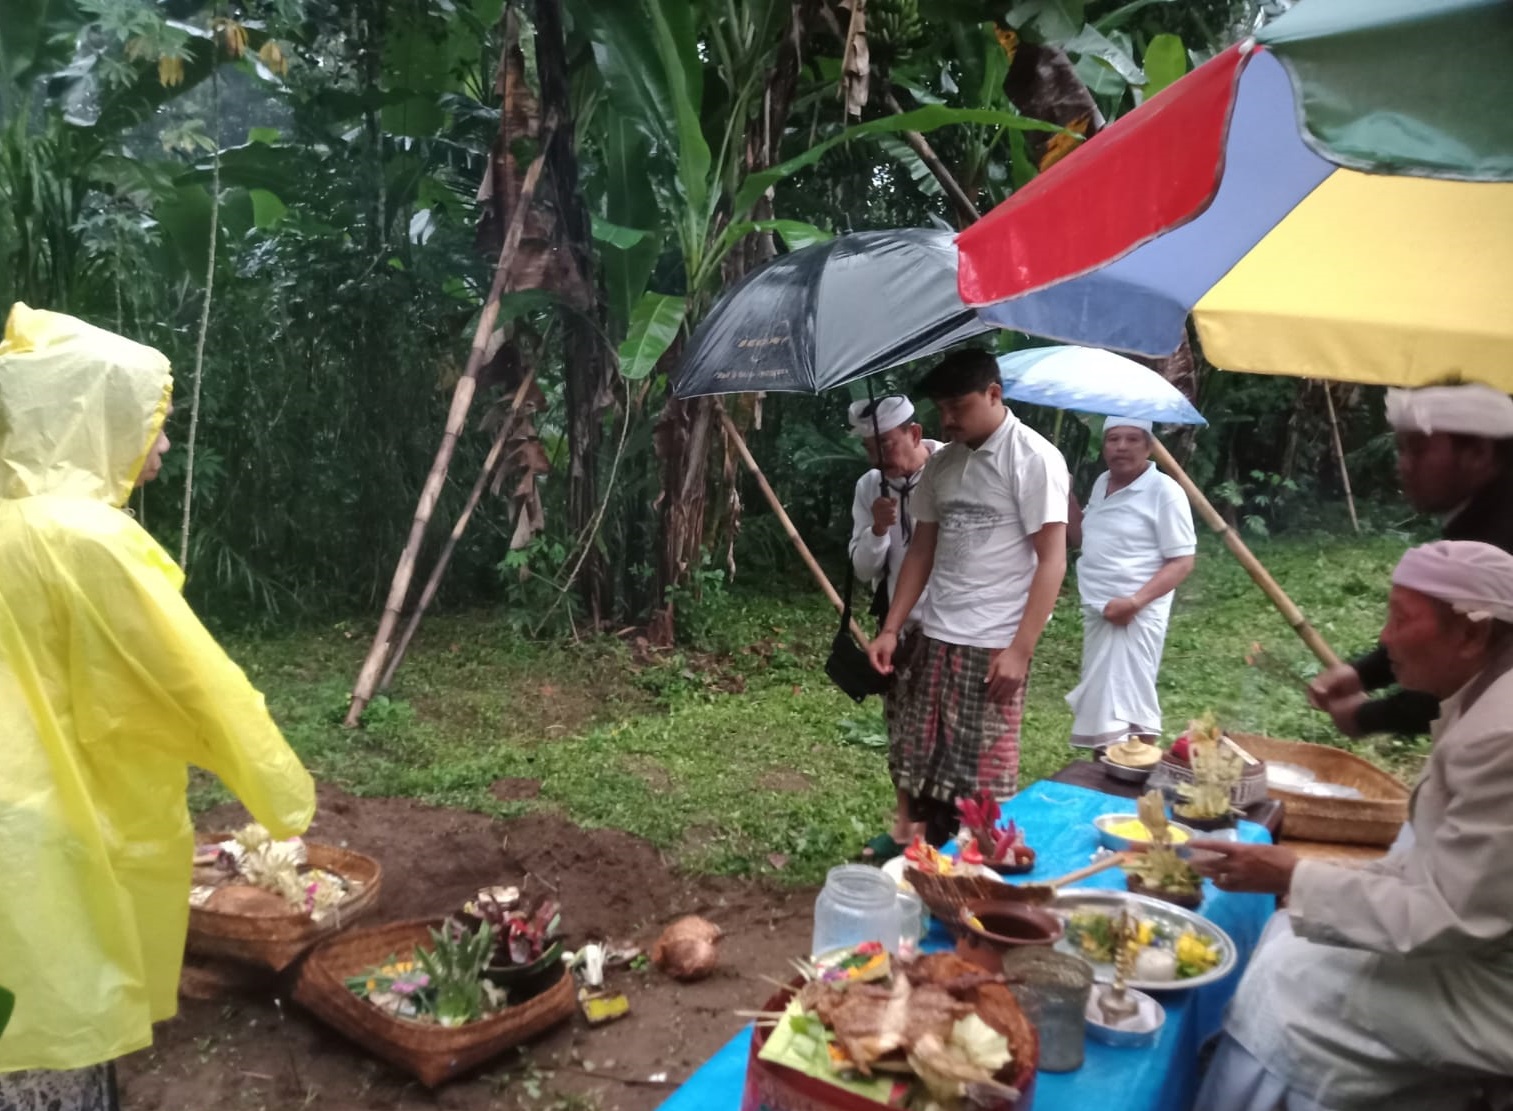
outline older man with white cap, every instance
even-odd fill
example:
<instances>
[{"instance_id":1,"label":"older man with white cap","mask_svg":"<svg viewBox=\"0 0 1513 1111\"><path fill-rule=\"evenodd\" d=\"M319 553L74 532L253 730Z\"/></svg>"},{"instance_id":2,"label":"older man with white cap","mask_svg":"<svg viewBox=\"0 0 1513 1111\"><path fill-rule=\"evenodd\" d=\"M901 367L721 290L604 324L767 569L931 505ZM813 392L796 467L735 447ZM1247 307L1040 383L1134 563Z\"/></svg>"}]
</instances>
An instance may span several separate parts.
<instances>
[{"instance_id":1,"label":"older man with white cap","mask_svg":"<svg viewBox=\"0 0 1513 1111\"><path fill-rule=\"evenodd\" d=\"M1399 475L1405 496L1417 511L1442 516L1445 539L1482 541L1513 552L1513 398L1489 386L1473 384L1387 391L1387 418L1396 433ZM1330 713L1339 729L1351 736L1379 733L1426 734L1438 708L1434 697L1407 688L1384 698L1369 699L1366 694L1397 682L1385 648L1379 646L1373 653L1325 672L1309 689L1313 706Z\"/></svg>"},{"instance_id":2,"label":"older man with white cap","mask_svg":"<svg viewBox=\"0 0 1513 1111\"><path fill-rule=\"evenodd\" d=\"M1082 553L1076 568L1085 629L1081 681L1066 697L1074 712L1072 744L1099 747L1131 734L1154 736L1162 731L1156 682L1175 588L1191 573L1195 562L1196 537L1188 499L1176 482L1159 471L1150 458L1153 442L1151 421L1111 416L1104 422L1102 454L1108 470L1095 480L1082 520Z\"/></svg>"},{"instance_id":3,"label":"older man with white cap","mask_svg":"<svg viewBox=\"0 0 1513 1111\"><path fill-rule=\"evenodd\" d=\"M1383 642L1400 681L1439 700L1431 752L1411 800L1413 836L1381 861L1359 868L1299 859L1286 847L1199 841L1193 846L1219 854L1200 866L1222 889L1287 895L1289 906L1274 919L1242 981L1226 1018L1226 1031L1195 1107L1241 1111L1417 1111L1468 1108L1480 1087L1493 1086L1503 1095L1513 1071L1513 833L1513 554L1474 541L1440 541L1408 551L1394 573Z\"/></svg>"},{"instance_id":4,"label":"older man with white cap","mask_svg":"<svg viewBox=\"0 0 1513 1111\"><path fill-rule=\"evenodd\" d=\"M856 576L876 588L872 611L880 620L886 615L893 588L913 534L913 522L909 501L926 463L941 443L924 437L911 400L899 395L852 403L848 413L851 434L861 439L874 466L857 481L853 500L850 556ZM908 792L898 788L893 828L869 841L861 857L879 864L899 854L915 833ZM921 613L928 603L927 591L911 610L904 632L905 638L916 635ZM898 764L890 743L890 772Z\"/></svg>"}]
</instances>

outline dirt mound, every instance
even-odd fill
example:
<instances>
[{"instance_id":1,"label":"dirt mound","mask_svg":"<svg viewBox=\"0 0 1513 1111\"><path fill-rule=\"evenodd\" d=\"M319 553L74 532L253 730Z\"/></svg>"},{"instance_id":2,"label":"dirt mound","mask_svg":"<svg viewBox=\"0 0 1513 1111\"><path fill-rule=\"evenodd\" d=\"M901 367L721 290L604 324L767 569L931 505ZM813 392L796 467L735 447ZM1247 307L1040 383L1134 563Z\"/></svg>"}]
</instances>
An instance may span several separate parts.
<instances>
[{"instance_id":1,"label":"dirt mound","mask_svg":"<svg viewBox=\"0 0 1513 1111\"><path fill-rule=\"evenodd\" d=\"M452 910L481 886L503 883L556 892L573 945L594 938L631 939L648 951L662 926L684 913L701 913L724 928L720 968L707 981L681 986L650 969L620 970L609 981L631 997L631 1016L606 1028L590 1029L580 1018L486 1071L431 1093L317 1024L287 1000L287 990L277 987L229 1002L182 1002L180 1017L158 1027L154 1049L123 1060L120 1070L126 1111L174 1111L186 1107L292 1108L315 1105L334 1109L420 1107L463 1109L575 1107L648 1111L744 1024L732 1011L759 1006L771 992L762 975L784 976L788 957L807 951L814 891L776 890L738 880L691 879L673 872L652 844L617 830L584 830L548 812L505 821L398 799L361 799L324 786L311 839L345 845L375 857L384 867L384 890L371 922L429 916ZM239 806L224 806L201 817L200 829L228 829L248 820Z\"/></svg>"}]
</instances>

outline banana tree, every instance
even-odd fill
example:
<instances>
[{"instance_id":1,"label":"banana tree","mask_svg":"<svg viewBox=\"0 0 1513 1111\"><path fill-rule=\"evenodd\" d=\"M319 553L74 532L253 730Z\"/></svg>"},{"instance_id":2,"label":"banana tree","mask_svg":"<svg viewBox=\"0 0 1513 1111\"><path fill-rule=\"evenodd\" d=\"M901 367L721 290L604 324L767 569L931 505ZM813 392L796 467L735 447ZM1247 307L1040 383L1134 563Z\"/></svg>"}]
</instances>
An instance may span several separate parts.
<instances>
[{"instance_id":1,"label":"banana tree","mask_svg":"<svg viewBox=\"0 0 1513 1111\"><path fill-rule=\"evenodd\" d=\"M596 225L612 334L620 343L620 376L657 390L679 340L697 321L719 288L775 252L774 237L790 248L829 237L828 230L772 212L771 189L840 145L872 136L924 133L963 123L1018 132L1053 129L1008 107L962 108L937 103L864 121L806 145L789 112L800 86L799 51L818 22L819 1L731 0L699 6L680 0L630 0L617 4L567 0L574 33L591 56L580 92L580 128L598 159L586 187L599 198ZM657 578L663 595L699 564L714 413L712 401L668 402L657 423L656 442L661 464L662 540ZM670 639L670 613L664 611L657 635Z\"/></svg>"}]
</instances>

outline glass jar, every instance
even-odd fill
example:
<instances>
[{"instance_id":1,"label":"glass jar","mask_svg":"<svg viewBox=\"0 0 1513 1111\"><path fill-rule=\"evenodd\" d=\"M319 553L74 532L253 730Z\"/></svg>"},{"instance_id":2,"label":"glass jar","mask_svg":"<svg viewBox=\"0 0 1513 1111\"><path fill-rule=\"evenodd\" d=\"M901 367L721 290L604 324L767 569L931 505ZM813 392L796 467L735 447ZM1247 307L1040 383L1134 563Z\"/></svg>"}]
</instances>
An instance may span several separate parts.
<instances>
[{"instance_id":1,"label":"glass jar","mask_svg":"<svg viewBox=\"0 0 1513 1111\"><path fill-rule=\"evenodd\" d=\"M911 891L899 890L897 896L900 919L900 938L897 955L906 959L912 958L918 955L919 945L926 931L926 914L924 906L918 895Z\"/></svg>"},{"instance_id":2,"label":"glass jar","mask_svg":"<svg viewBox=\"0 0 1513 1111\"><path fill-rule=\"evenodd\" d=\"M1009 988L1039 1034L1040 1044L1039 1069L1050 1072L1070 1072L1083 1065L1085 1050L1085 1012L1094 978L1092 966L1079 958L1052 950L1037 947L1012 950L1003 957L1003 970Z\"/></svg>"},{"instance_id":3,"label":"glass jar","mask_svg":"<svg viewBox=\"0 0 1513 1111\"><path fill-rule=\"evenodd\" d=\"M879 941L889 953L897 953L900 937L900 915L897 884L878 868L866 865L848 864L829 869L826 882L816 902L811 953L817 955L839 948L853 946L866 941Z\"/></svg>"}]
</instances>

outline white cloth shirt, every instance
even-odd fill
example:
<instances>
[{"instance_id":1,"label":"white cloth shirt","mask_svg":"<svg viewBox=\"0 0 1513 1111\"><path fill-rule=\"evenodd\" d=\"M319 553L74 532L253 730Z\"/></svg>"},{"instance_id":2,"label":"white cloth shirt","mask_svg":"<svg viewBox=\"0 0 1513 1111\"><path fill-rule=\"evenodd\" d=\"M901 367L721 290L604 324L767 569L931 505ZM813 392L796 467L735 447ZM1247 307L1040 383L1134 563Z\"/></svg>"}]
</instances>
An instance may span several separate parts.
<instances>
[{"instance_id":1,"label":"white cloth shirt","mask_svg":"<svg viewBox=\"0 0 1513 1111\"><path fill-rule=\"evenodd\" d=\"M931 604L920 623L926 636L956 645L991 648L1007 647L1017 632L1038 561L1031 538L1049 524L1067 522L1069 477L1063 457L1050 443L1007 410L1002 424L976 449L955 441L937 451L925 468L912 500L916 522L939 524L939 534L930 579Z\"/></svg>"},{"instance_id":2,"label":"white cloth shirt","mask_svg":"<svg viewBox=\"0 0 1513 1111\"><path fill-rule=\"evenodd\" d=\"M1083 518L1082 551L1076 567L1082 604L1101 610L1110 600L1132 596L1159 571L1167 560L1196 553L1196 535L1189 501L1179 485L1150 462L1140 477L1111 495L1107 493L1109 478L1107 471L1095 480ZM1152 602L1152 607L1170 610L1171 593Z\"/></svg>"},{"instance_id":3,"label":"white cloth shirt","mask_svg":"<svg viewBox=\"0 0 1513 1111\"><path fill-rule=\"evenodd\" d=\"M1307 859L1294 868L1287 911L1291 932L1279 929L1253 955L1225 1021L1228 1033L1291 1089L1329 1108L1407 1111L1464 1106L1465 1089L1481 1077L1513 1077L1513 885L1513 725L1513 650L1506 650L1481 676L1441 705L1430 755L1411 802L1412 839L1386 858L1356 869Z\"/></svg>"},{"instance_id":4,"label":"white cloth shirt","mask_svg":"<svg viewBox=\"0 0 1513 1111\"><path fill-rule=\"evenodd\" d=\"M874 588L885 577L890 600L894 592L899 569L907 552L908 543L904 536L902 525L905 513L915 520L914 493L924 469L905 479L889 478L887 495L900 503L900 513L884 536L874 534L872 506L877 499L884 495L881 470L873 468L856 482L852 508L853 526L850 544L850 553L856 576ZM929 598L928 586L910 613L906 625L918 623ZM921 440L922 446L932 455L943 446L941 442L927 438Z\"/></svg>"}]
</instances>

